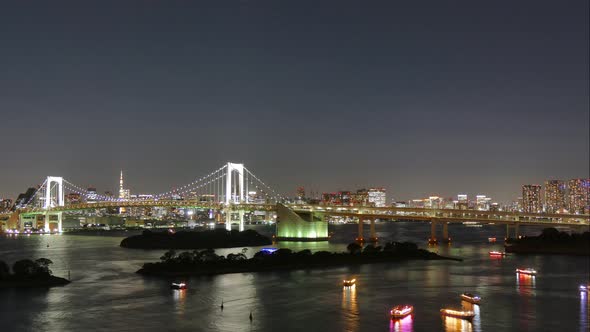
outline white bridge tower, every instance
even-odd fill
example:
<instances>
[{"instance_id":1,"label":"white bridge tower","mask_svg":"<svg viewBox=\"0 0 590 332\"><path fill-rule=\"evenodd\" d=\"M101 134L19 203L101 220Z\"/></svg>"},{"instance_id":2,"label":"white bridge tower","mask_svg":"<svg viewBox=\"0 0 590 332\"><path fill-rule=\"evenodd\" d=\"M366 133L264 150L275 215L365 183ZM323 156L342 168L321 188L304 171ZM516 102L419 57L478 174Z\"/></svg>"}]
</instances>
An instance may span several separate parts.
<instances>
[{"instance_id":1,"label":"white bridge tower","mask_svg":"<svg viewBox=\"0 0 590 332\"><path fill-rule=\"evenodd\" d=\"M248 203L248 194L244 185L244 165L235 163L227 162L227 168L225 188L225 201L224 201L226 208L226 229L231 231L231 225L232 213L231 204L239 204L244 202ZM244 231L244 210L238 210L239 218L239 230Z\"/></svg>"}]
</instances>

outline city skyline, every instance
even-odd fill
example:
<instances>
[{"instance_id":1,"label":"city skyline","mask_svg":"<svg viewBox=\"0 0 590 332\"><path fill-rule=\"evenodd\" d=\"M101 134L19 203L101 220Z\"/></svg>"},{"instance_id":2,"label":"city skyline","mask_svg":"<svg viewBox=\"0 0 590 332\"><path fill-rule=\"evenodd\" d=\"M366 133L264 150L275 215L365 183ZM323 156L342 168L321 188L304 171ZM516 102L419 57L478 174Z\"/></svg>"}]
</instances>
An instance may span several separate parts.
<instances>
[{"instance_id":1,"label":"city skyline","mask_svg":"<svg viewBox=\"0 0 590 332\"><path fill-rule=\"evenodd\" d=\"M126 169L130 189L137 192L158 192L183 183L228 160L248 164L283 193L292 193L298 185L320 192L381 185L398 200L433 195L452 196L462 192L487 195L502 203L514 200L523 184L542 184L549 179L589 178L588 3L575 1L564 7L550 2L534 2L454 5L434 2L425 7L417 4L377 4L363 7L350 2L328 2L318 7L306 2L279 5L269 2L230 4L188 4L180 12L174 4L105 1L91 11L86 5L58 1L34 6L17 2L4 3L0 11L0 29L9 32L1 52L0 107L3 114L0 129L3 138L16 141L4 147L0 177L0 196L13 197L49 175L64 176L75 182L115 191L118 170Z\"/></svg>"},{"instance_id":2,"label":"city skyline","mask_svg":"<svg viewBox=\"0 0 590 332\"><path fill-rule=\"evenodd\" d=\"M300 197L300 191L303 190L306 198L321 199L323 194L333 194L343 192L348 192L353 193L362 190L382 189L388 194L385 204L390 205L396 202L404 202L408 203L413 200L426 199L429 197L438 197L445 200L451 199L461 202L461 196L466 197L471 202L476 203L480 197L487 198L488 204L495 203L508 206L513 203L524 198L524 187L534 186L539 188L539 192L535 196L539 201L543 210L545 204L551 205L547 208L551 211L558 210L552 204L547 196L554 188L549 186L556 182L561 183L563 192L562 203L563 207L568 207L566 203L570 200L566 195L570 196L570 188L575 181L590 181L590 178L573 178L571 179L547 179L540 184L535 183L523 184L517 188L515 195L511 199L504 201L499 200L495 197L490 195L485 190L481 190L472 192L464 191L459 191L455 193L446 193L434 192L421 196L417 195L409 197L400 197L394 192L390 192L386 187L375 185L368 185L357 187L345 187L334 190L317 190L303 186L299 186L288 192L279 192L284 198L295 198ZM133 184L130 189L123 181L123 169L119 170L118 185L115 187L106 187L102 188L94 185L83 185L84 188L92 189L95 194L104 193L120 199L132 197L139 195L156 195L165 191L175 190L184 185L182 184L166 188L165 190L157 192L153 191L148 191L142 192L133 190ZM13 196L0 196L0 199L9 199L14 201L18 195L24 193L31 188L36 188L36 186L29 186Z\"/></svg>"}]
</instances>

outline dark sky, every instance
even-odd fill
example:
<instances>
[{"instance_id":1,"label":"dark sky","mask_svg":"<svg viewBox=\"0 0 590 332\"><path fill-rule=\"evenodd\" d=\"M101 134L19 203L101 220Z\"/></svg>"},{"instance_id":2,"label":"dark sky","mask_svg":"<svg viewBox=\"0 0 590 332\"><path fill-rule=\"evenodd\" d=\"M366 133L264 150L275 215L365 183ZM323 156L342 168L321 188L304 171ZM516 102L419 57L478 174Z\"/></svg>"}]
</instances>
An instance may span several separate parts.
<instances>
[{"instance_id":1,"label":"dark sky","mask_svg":"<svg viewBox=\"0 0 590 332\"><path fill-rule=\"evenodd\" d=\"M211 171L228 161L240 162L284 194L293 194L297 185L321 192L380 185L388 189L388 198L405 199L429 195L486 194L501 202L518 197L521 184L589 176L589 5L587 1L384 1L87 1L0 1L0 196L13 197L49 175L63 176L75 184L96 186L100 191L117 189L119 169L124 168L131 193L161 192Z\"/></svg>"}]
</instances>

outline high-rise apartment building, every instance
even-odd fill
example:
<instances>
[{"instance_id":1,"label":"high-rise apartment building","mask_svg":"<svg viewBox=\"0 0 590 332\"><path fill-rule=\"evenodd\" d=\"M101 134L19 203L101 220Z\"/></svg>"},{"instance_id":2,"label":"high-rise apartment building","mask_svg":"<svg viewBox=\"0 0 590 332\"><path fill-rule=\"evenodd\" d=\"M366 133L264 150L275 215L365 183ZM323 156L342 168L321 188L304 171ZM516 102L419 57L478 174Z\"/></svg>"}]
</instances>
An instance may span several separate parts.
<instances>
[{"instance_id":1,"label":"high-rise apartment building","mask_svg":"<svg viewBox=\"0 0 590 332\"><path fill-rule=\"evenodd\" d=\"M577 214L590 214L590 179L572 179L568 181L568 209L570 213Z\"/></svg>"},{"instance_id":2,"label":"high-rise apartment building","mask_svg":"<svg viewBox=\"0 0 590 332\"><path fill-rule=\"evenodd\" d=\"M544 195L545 201L544 208L545 212L550 213L556 213L561 209L565 208L566 186L564 182L560 180L548 180L545 182Z\"/></svg>"},{"instance_id":3,"label":"high-rise apartment building","mask_svg":"<svg viewBox=\"0 0 590 332\"><path fill-rule=\"evenodd\" d=\"M385 188L372 188L368 190L368 202L376 207L385 207L386 205L386 192Z\"/></svg>"},{"instance_id":4,"label":"high-rise apartment building","mask_svg":"<svg viewBox=\"0 0 590 332\"><path fill-rule=\"evenodd\" d=\"M522 185L523 212L538 213L542 211L541 196L541 185Z\"/></svg>"},{"instance_id":5,"label":"high-rise apartment building","mask_svg":"<svg viewBox=\"0 0 590 332\"><path fill-rule=\"evenodd\" d=\"M476 209L482 211L488 211L490 208L491 202L491 198L490 198L485 195L477 195L476 198Z\"/></svg>"},{"instance_id":6,"label":"high-rise apartment building","mask_svg":"<svg viewBox=\"0 0 590 332\"><path fill-rule=\"evenodd\" d=\"M467 210L469 206L468 197L468 195L466 194L458 194L457 197L457 201L456 208L459 209L463 210Z\"/></svg>"}]
</instances>

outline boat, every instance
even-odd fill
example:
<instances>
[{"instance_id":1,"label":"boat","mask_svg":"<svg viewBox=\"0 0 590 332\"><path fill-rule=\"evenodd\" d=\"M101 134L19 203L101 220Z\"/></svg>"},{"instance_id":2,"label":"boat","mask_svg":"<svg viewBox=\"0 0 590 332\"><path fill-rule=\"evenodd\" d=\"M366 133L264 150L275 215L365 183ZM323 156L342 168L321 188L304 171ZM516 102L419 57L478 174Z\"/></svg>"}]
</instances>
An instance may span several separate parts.
<instances>
[{"instance_id":1,"label":"boat","mask_svg":"<svg viewBox=\"0 0 590 332\"><path fill-rule=\"evenodd\" d=\"M468 320L472 320L476 314L472 311L463 311L448 309L441 309L440 311L441 315L446 316L463 319Z\"/></svg>"},{"instance_id":2,"label":"boat","mask_svg":"<svg viewBox=\"0 0 590 332\"><path fill-rule=\"evenodd\" d=\"M402 318L409 315L413 313L413 306L409 305L400 305L393 307L390 312L391 316L394 318Z\"/></svg>"},{"instance_id":3,"label":"boat","mask_svg":"<svg viewBox=\"0 0 590 332\"><path fill-rule=\"evenodd\" d=\"M495 243L497 239L495 238L497 237L489 237L488 239L489 243Z\"/></svg>"},{"instance_id":4,"label":"boat","mask_svg":"<svg viewBox=\"0 0 590 332\"><path fill-rule=\"evenodd\" d=\"M343 286L346 287L350 287L355 285L356 281L356 279L352 279L348 280L343 280Z\"/></svg>"},{"instance_id":5,"label":"boat","mask_svg":"<svg viewBox=\"0 0 590 332\"><path fill-rule=\"evenodd\" d=\"M516 269L516 273L520 274L531 275L536 275L536 270L528 268L526 269Z\"/></svg>"},{"instance_id":6,"label":"boat","mask_svg":"<svg viewBox=\"0 0 590 332\"><path fill-rule=\"evenodd\" d=\"M470 293L464 293L462 294L461 295L461 299L465 301L469 302L473 304L479 304L481 300L481 298L480 297Z\"/></svg>"},{"instance_id":7,"label":"boat","mask_svg":"<svg viewBox=\"0 0 590 332\"><path fill-rule=\"evenodd\" d=\"M494 256L501 257L506 255L506 253L504 252L494 251L490 251L489 254L490 256Z\"/></svg>"},{"instance_id":8,"label":"boat","mask_svg":"<svg viewBox=\"0 0 590 332\"><path fill-rule=\"evenodd\" d=\"M583 292L589 292L590 290L590 285L580 285L579 288L580 291Z\"/></svg>"},{"instance_id":9,"label":"boat","mask_svg":"<svg viewBox=\"0 0 590 332\"><path fill-rule=\"evenodd\" d=\"M187 288L187 287L185 283L172 283L171 285L171 289L182 290L188 289Z\"/></svg>"}]
</instances>

